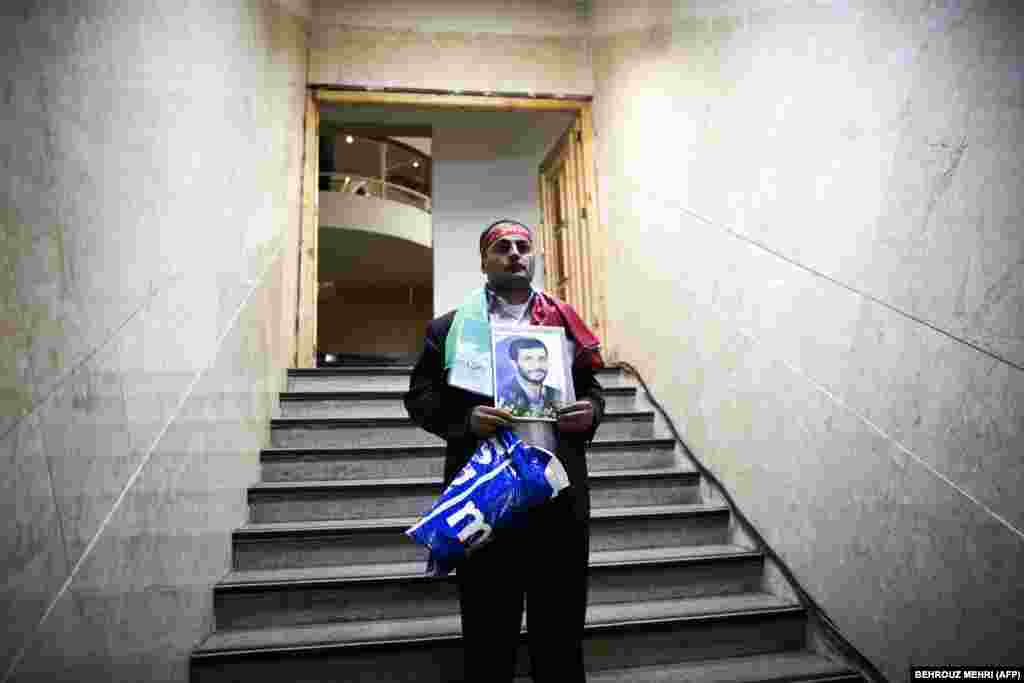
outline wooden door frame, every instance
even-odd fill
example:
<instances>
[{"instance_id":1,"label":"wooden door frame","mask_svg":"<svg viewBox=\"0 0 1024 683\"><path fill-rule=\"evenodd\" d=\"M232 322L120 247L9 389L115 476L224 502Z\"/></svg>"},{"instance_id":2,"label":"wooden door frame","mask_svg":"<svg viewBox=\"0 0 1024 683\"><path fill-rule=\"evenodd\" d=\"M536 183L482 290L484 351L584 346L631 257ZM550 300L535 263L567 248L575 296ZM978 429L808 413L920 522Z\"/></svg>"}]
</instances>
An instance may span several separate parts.
<instances>
[{"instance_id":1,"label":"wooden door frame","mask_svg":"<svg viewBox=\"0 0 1024 683\"><path fill-rule=\"evenodd\" d=\"M542 216L541 231L544 245L546 289L562 296L574 306L608 348L604 290L604 238L597 210L592 158L589 146L585 142L586 118L580 115L560 138L539 166L538 177ZM564 232L568 238L560 243L555 232ZM556 281L556 274L567 275L562 282ZM553 267L557 259L566 265L564 274L561 263ZM559 197L551 194L557 186ZM556 225L560 216L562 224ZM556 248L561 243L563 250Z\"/></svg>"},{"instance_id":2,"label":"wooden door frame","mask_svg":"<svg viewBox=\"0 0 1024 683\"><path fill-rule=\"evenodd\" d=\"M298 246L298 281L296 323L296 367L307 368L316 366L318 278L319 134L320 121L319 110L321 104L403 105L452 110L483 111L520 111L524 112L555 111L573 112L577 115L573 126L579 126L583 170L587 190L585 204L590 224L590 253L585 255L590 266L586 280L595 302L587 312L579 311L596 328L606 349L610 347L607 337L604 279L606 251L604 230L599 219L593 146L592 98L545 98L526 95L473 95L395 91L368 91L364 89L312 86L307 91L304 136L304 156L302 194L302 224ZM541 225L541 254L547 243L544 234L546 228Z\"/></svg>"}]
</instances>

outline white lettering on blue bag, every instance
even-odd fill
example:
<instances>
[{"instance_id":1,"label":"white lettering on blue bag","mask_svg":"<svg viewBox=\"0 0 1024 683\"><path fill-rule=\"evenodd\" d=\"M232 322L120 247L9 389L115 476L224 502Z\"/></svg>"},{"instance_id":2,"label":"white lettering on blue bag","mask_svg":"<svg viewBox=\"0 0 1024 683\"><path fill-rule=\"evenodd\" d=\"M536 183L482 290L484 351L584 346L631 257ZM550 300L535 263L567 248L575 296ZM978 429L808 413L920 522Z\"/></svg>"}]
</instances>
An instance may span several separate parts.
<instances>
[{"instance_id":1,"label":"white lettering on blue bag","mask_svg":"<svg viewBox=\"0 0 1024 683\"><path fill-rule=\"evenodd\" d=\"M435 575L446 575L467 556L491 540L494 534L521 522L527 510L555 497L569 485L567 473L557 457L549 451L526 444L512 431L500 428L495 437L480 442L474 454L419 522L404 532L413 540L426 546L429 551L427 573Z\"/></svg>"}]
</instances>

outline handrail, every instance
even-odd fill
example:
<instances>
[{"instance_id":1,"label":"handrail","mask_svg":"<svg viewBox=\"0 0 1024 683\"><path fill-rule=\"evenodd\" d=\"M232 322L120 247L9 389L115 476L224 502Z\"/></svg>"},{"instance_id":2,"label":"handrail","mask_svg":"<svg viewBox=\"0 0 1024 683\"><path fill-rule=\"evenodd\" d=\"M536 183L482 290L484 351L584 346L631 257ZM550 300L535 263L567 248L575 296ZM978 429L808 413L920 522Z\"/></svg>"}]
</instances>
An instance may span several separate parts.
<instances>
[{"instance_id":1,"label":"handrail","mask_svg":"<svg viewBox=\"0 0 1024 683\"><path fill-rule=\"evenodd\" d=\"M431 212L431 197L406 186L384 180L380 178L349 173L321 172L319 177L328 179L327 191L370 196L406 204L419 208L427 213Z\"/></svg>"}]
</instances>

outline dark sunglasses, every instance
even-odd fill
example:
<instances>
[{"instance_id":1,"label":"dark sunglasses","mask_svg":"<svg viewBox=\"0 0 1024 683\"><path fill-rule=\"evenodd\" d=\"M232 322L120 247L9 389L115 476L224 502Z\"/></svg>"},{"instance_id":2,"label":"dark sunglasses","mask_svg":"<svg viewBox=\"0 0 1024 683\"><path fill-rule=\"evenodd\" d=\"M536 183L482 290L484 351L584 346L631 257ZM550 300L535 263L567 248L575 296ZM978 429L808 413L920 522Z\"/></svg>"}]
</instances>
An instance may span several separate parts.
<instances>
[{"instance_id":1,"label":"dark sunglasses","mask_svg":"<svg viewBox=\"0 0 1024 683\"><path fill-rule=\"evenodd\" d=\"M532 253L532 242L525 240L511 240L502 238L496 241L492 244L489 250L498 255L505 255L511 252L514 244L518 253L522 255L527 255Z\"/></svg>"}]
</instances>

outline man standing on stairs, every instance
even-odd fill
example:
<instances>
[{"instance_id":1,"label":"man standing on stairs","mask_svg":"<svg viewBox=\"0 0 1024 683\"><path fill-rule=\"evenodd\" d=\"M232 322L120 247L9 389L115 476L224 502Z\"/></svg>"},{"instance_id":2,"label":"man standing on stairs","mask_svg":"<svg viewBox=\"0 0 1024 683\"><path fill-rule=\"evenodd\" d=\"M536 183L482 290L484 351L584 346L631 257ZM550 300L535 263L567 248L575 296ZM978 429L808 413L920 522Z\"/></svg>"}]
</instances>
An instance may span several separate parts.
<instances>
[{"instance_id":1,"label":"man standing on stairs","mask_svg":"<svg viewBox=\"0 0 1024 683\"><path fill-rule=\"evenodd\" d=\"M604 411L604 398L594 373L602 366L598 341L571 306L531 286L535 265L531 230L516 221L500 220L488 226L480 236L481 269L487 280L485 288L470 294L463 306L429 323L423 349L413 371L404 405L414 422L447 441L444 477L446 486L473 454L479 441L494 435L499 427L511 427L511 413L491 406L492 399L447 384L447 374L453 355L455 333L449 334L460 313L475 305L485 306L490 322L564 326L574 360L572 371L577 400L559 409L556 423L543 423L569 476L570 487L552 501L532 511L524 529L505 532L472 554L457 571L467 682L512 682L525 597L532 677L535 683L585 681L582 646L588 579L590 501L585 447L593 438Z\"/></svg>"}]
</instances>

